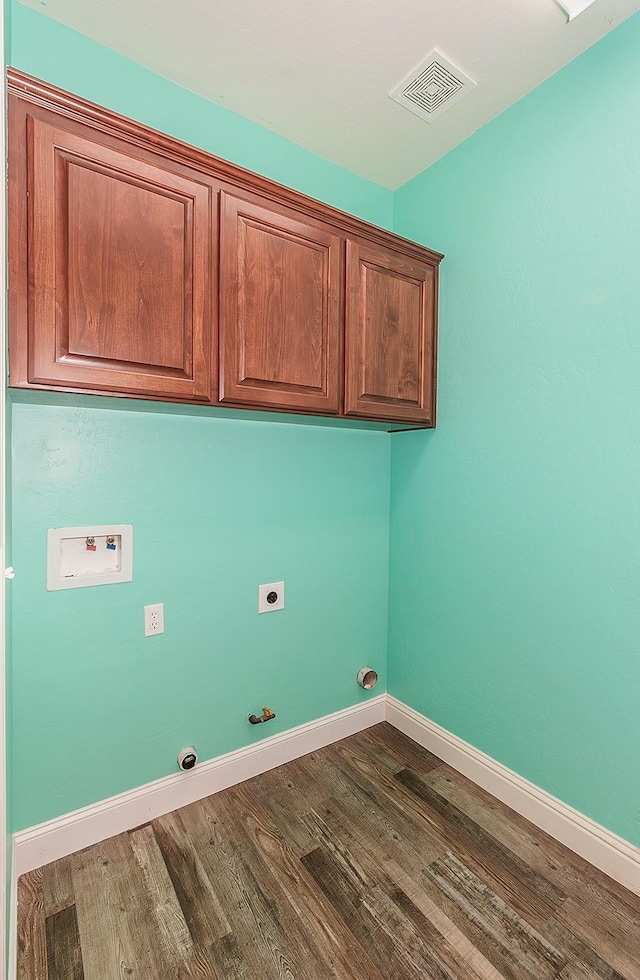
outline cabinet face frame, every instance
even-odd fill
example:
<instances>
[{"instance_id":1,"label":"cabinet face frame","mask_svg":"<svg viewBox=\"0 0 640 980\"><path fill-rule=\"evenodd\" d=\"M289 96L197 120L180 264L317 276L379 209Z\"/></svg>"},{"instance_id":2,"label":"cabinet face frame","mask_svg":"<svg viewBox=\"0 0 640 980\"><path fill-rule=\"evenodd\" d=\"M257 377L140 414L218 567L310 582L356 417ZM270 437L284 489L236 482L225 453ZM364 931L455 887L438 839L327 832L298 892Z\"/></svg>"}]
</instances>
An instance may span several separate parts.
<instances>
[{"instance_id":1,"label":"cabinet face frame","mask_svg":"<svg viewBox=\"0 0 640 980\"><path fill-rule=\"evenodd\" d=\"M10 384L143 397L211 403L217 363L211 320L217 308L212 282L213 218L214 187L209 181L142 148L128 148L109 135L9 95L10 166L9 205L10 262ZM185 275L183 288L173 305L178 315L164 338L154 341L149 324L139 343L144 355L144 344L158 352L151 362L117 357L118 337L108 340L109 320L90 328L84 350L75 351L69 343L73 287L66 278L68 262L73 261L70 237L82 238L83 207L74 213L70 203L72 174L76 182L102 182L107 189L104 215L109 215L109 193L128 193L173 209L175 217L184 224L174 235L179 274ZM86 246L77 252L92 278ZM115 348L111 355L100 351L101 339ZM126 335L120 335L120 347L134 349ZM131 291L134 298L140 285L134 281Z\"/></svg>"},{"instance_id":2,"label":"cabinet face frame","mask_svg":"<svg viewBox=\"0 0 640 980\"><path fill-rule=\"evenodd\" d=\"M220 234L219 399L222 404L256 406L304 412L337 415L341 406L340 366L342 361L343 285L343 242L338 230L257 196L239 195L222 190L220 205Z\"/></svg>"},{"instance_id":3,"label":"cabinet face frame","mask_svg":"<svg viewBox=\"0 0 640 980\"><path fill-rule=\"evenodd\" d=\"M345 397L344 414L348 416L412 422L428 428L435 425L436 399L437 315L437 264L421 260L399 248L392 250L363 240L351 239L347 242L347 289L345 339ZM384 290L389 297L389 308L380 315L380 306L369 302L369 291L375 296L374 277L379 292ZM405 336L405 344L397 344L398 335ZM414 314L412 321L406 314L412 309Z\"/></svg>"}]
</instances>

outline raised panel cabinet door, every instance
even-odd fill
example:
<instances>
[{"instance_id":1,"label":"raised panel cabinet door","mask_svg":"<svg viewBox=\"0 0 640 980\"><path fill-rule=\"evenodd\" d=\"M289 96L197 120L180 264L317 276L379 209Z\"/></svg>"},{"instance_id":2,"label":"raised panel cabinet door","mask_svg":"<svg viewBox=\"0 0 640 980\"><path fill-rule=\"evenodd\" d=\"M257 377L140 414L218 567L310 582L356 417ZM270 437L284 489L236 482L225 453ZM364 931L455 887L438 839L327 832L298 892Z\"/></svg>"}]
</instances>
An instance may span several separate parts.
<instances>
[{"instance_id":1,"label":"raised panel cabinet door","mask_svg":"<svg viewBox=\"0 0 640 980\"><path fill-rule=\"evenodd\" d=\"M272 209L266 201L236 197L223 191L220 206L220 353L219 398L221 402L336 415L340 408L340 382L342 294L342 239L333 229L312 222L290 208Z\"/></svg>"},{"instance_id":2,"label":"raised panel cabinet door","mask_svg":"<svg viewBox=\"0 0 640 980\"><path fill-rule=\"evenodd\" d=\"M14 139L13 154L26 150L28 299L25 307L27 344L26 365L27 383L169 399L211 401L211 308L212 188L184 169L122 142L100 141L99 134L71 120L29 113L28 109L19 116L23 131Z\"/></svg>"},{"instance_id":3,"label":"raised panel cabinet door","mask_svg":"<svg viewBox=\"0 0 640 980\"><path fill-rule=\"evenodd\" d=\"M435 386L437 267L397 251L373 244L349 240L347 244L347 269L345 415L413 422L426 426L435 425Z\"/></svg>"}]
</instances>

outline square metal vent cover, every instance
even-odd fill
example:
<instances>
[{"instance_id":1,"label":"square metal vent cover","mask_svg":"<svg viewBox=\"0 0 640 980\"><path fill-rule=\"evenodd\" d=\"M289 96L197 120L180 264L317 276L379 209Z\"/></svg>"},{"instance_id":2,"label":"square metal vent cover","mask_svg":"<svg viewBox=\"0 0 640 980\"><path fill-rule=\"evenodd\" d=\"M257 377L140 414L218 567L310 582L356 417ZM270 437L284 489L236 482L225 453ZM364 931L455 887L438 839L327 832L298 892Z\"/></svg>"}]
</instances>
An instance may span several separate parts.
<instances>
[{"instance_id":1,"label":"square metal vent cover","mask_svg":"<svg viewBox=\"0 0 640 980\"><path fill-rule=\"evenodd\" d=\"M430 123L434 121L475 87L477 83L473 79L435 48L424 60L389 93L389 97L423 119Z\"/></svg>"}]
</instances>

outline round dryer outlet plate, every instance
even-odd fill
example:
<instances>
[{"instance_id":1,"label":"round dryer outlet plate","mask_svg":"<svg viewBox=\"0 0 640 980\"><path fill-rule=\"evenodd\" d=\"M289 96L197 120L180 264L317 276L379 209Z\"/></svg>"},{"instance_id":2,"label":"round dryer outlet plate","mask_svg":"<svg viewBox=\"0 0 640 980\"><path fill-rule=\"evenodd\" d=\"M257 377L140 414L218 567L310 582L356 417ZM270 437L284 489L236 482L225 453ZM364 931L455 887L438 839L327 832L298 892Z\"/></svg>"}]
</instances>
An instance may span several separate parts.
<instances>
[{"instance_id":1,"label":"round dryer outlet plate","mask_svg":"<svg viewBox=\"0 0 640 980\"><path fill-rule=\"evenodd\" d=\"M285 582L278 582L265 584L258 587L258 613L264 613L284 609L285 591Z\"/></svg>"}]
</instances>

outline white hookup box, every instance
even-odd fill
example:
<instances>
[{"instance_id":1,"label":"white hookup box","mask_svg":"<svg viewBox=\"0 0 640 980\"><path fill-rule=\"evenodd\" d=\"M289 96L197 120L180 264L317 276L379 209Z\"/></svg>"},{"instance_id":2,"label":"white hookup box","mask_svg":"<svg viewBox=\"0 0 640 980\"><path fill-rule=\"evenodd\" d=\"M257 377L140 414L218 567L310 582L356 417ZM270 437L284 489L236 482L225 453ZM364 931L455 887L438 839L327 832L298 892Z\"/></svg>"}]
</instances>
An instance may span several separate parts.
<instances>
[{"instance_id":1,"label":"white hookup box","mask_svg":"<svg viewBox=\"0 0 640 980\"><path fill-rule=\"evenodd\" d=\"M133 575L133 525L113 524L47 529L47 590L51 591L132 581Z\"/></svg>"}]
</instances>

